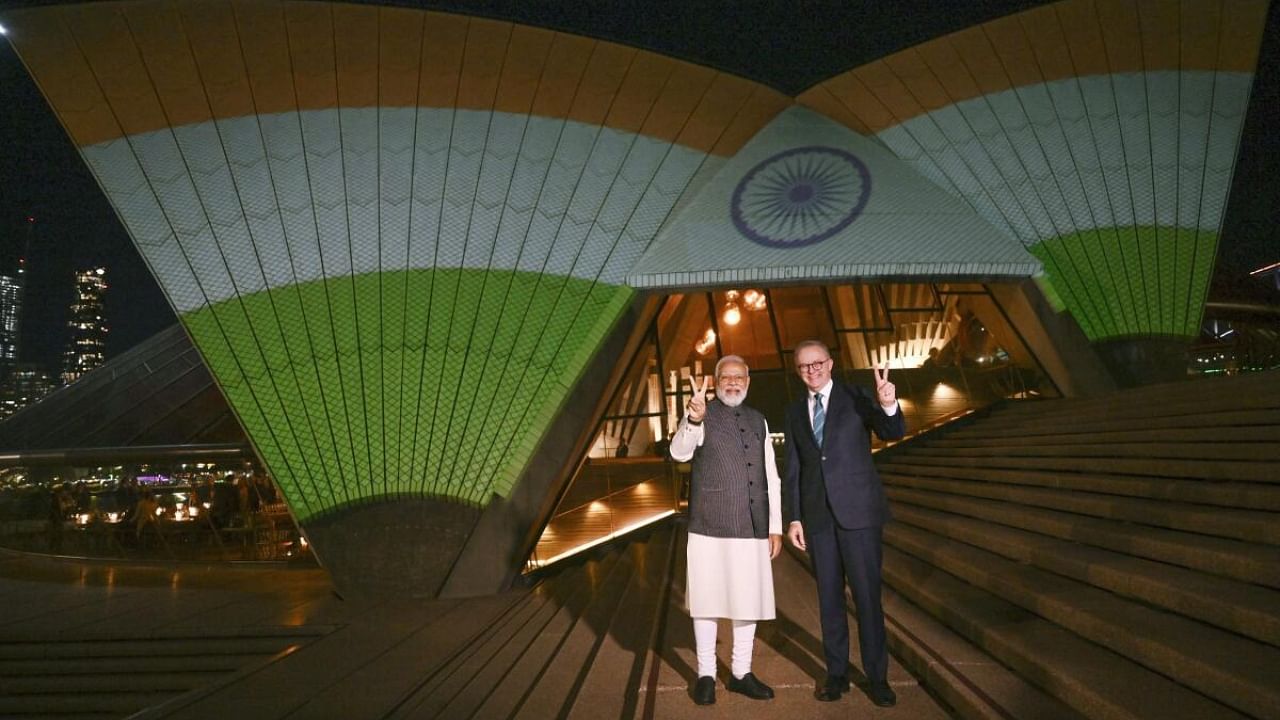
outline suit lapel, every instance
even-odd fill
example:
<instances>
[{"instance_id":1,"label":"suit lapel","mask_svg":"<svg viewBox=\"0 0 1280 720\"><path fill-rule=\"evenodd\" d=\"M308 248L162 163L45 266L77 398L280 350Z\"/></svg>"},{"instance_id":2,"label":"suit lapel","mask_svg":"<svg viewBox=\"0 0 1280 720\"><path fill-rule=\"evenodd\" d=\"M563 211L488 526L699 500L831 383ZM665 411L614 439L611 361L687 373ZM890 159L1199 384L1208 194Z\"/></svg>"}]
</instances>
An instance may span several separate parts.
<instances>
[{"instance_id":1,"label":"suit lapel","mask_svg":"<svg viewBox=\"0 0 1280 720\"><path fill-rule=\"evenodd\" d=\"M850 409L848 393L838 382L833 382L826 410L825 428L833 428L837 422L841 422L845 413ZM824 439L829 434L824 431Z\"/></svg>"},{"instance_id":2,"label":"suit lapel","mask_svg":"<svg viewBox=\"0 0 1280 720\"><path fill-rule=\"evenodd\" d=\"M811 395L806 388L804 395L797 402L799 412L800 420L807 431L806 436L813 445L821 451L821 446L817 441L816 437L813 431L811 412Z\"/></svg>"}]
</instances>

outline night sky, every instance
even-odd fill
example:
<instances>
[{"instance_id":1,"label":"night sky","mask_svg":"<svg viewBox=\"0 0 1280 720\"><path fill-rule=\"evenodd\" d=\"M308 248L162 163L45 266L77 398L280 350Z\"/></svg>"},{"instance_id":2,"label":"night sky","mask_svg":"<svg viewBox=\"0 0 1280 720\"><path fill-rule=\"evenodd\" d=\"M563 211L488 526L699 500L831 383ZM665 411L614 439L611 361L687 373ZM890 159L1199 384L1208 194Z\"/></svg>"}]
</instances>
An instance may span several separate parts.
<instances>
[{"instance_id":1,"label":"night sky","mask_svg":"<svg viewBox=\"0 0 1280 720\"><path fill-rule=\"evenodd\" d=\"M174 322L175 317L107 201L8 43L0 39L0 236L0 273L10 274L26 240L31 239L27 304L24 314L22 359L56 373L65 337L63 328L75 270L102 265L108 267L106 312L110 330L109 359ZM602 36L729 70L791 92L836 73L932 37L1018 9L1030 3L996 1L933 4L925 13L926 0L896 4L893 14L856 3L815 3L806 14L786 12L791 4L707 2L614 3L606 14L599 3L512 2L426 3L436 7L464 6L485 14ZM1276 165L1280 150L1280 11L1272 2L1209 299L1280 304L1274 281L1247 277L1250 270L1280 260L1275 208L1280 207L1280 184ZM0 10L23 4L0 0Z\"/></svg>"},{"instance_id":2,"label":"night sky","mask_svg":"<svg viewBox=\"0 0 1280 720\"><path fill-rule=\"evenodd\" d=\"M176 321L173 312L98 185L8 43L0 41L0 149L0 268L0 274L12 274L27 238L31 238L27 297L23 315L21 361L40 363L50 374L57 374L67 337L64 327L73 290L74 271L103 265L108 268L105 312L109 329L108 358L115 356Z\"/></svg>"}]
</instances>

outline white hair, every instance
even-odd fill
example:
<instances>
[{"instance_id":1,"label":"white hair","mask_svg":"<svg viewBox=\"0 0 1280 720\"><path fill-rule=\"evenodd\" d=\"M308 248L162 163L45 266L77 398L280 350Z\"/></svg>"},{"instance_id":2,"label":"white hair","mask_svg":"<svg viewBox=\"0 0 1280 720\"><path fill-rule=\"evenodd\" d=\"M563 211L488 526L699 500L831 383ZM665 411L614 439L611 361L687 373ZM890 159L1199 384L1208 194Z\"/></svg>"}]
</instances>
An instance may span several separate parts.
<instances>
[{"instance_id":1,"label":"white hair","mask_svg":"<svg viewBox=\"0 0 1280 720\"><path fill-rule=\"evenodd\" d=\"M741 356L735 355L726 355L717 361L714 371L714 377L719 378L721 373L722 366L727 363L734 363L741 364L749 375L750 372L749 367L746 362Z\"/></svg>"}]
</instances>

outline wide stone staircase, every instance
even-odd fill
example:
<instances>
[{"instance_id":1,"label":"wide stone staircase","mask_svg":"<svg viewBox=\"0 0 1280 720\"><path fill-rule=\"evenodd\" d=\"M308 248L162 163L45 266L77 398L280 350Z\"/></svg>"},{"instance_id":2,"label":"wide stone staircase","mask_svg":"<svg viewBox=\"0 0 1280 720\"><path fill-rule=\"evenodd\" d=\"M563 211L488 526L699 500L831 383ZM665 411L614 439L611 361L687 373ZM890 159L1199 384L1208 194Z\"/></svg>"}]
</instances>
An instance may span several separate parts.
<instances>
[{"instance_id":1,"label":"wide stone staircase","mask_svg":"<svg viewBox=\"0 0 1280 720\"><path fill-rule=\"evenodd\" d=\"M1210 718L1280 718L1280 380L1278 372L1142 387L1095 399L1009 402L883 452L877 458L896 519L885 530L886 606L895 653L963 717Z\"/></svg>"},{"instance_id":2,"label":"wide stone staircase","mask_svg":"<svg viewBox=\"0 0 1280 720\"><path fill-rule=\"evenodd\" d=\"M0 718L122 718L248 671L298 649L320 634L313 628L277 627L235 632L141 633L122 630L118 633L73 637L10 636L0 640Z\"/></svg>"},{"instance_id":3,"label":"wide stone staircase","mask_svg":"<svg viewBox=\"0 0 1280 720\"><path fill-rule=\"evenodd\" d=\"M665 608L679 534L676 524L664 523L632 533L626 539L573 558L505 593L462 599L375 598L347 601L314 584L316 574L303 569L300 581L285 568L223 569L210 576L193 567L159 566L137 569L11 556L8 562L26 564L0 581L0 681L0 718L82 718L279 720L284 718L362 720L394 718L585 718L637 716L645 667ZM185 575L173 589L136 579L86 592L65 581L66 574L111 572Z\"/></svg>"},{"instance_id":4,"label":"wide stone staircase","mask_svg":"<svg viewBox=\"0 0 1280 720\"><path fill-rule=\"evenodd\" d=\"M811 698L823 672L814 588L806 557L792 548L774 564L779 616L758 634L756 667L778 690L776 701L760 704L725 692L714 712L755 717L954 717L991 719L1174 718L1280 718L1280 473L1273 465L1280 439L1280 372L1142 388L1096 399L1012 402L980 412L877 454L896 520L885 527L885 606L899 707L877 710L858 692L827 705ZM152 568L149 582L84 584L84 578L127 569L31 560L0 583L0 717L107 717L264 720L283 718L678 718L707 716L687 695L693 677L692 630L683 609L684 526L677 518L651 526L542 570L513 591L475 599L383 599L362 604L335 599L315 578L300 580L282 569L257 580L213 581L190 569ZM192 575L173 588L162 582L169 572Z\"/></svg>"},{"instance_id":5,"label":"wide stone staircase","mask_svg":"<svg viewBox=\"0 0 1280 720\"><path fill-rule=\"evenodd\" d=\"M427 664L419 652L407 659L417 663L419 680L397 694L383 693L345 717L398 718L584 718L636 716L644 664L648 657L670 574L677 531L671 523L666 523L631 535L627 541L564 564L527 594L492 601L502 604L501 612L486 615L473 605L470 619L458 618L452 624L466 640L452 643L436 635L435 646L449 649ZM322 716L332 700L320 694L303 707L297 716Z\"/></svg>"}]
</instances>

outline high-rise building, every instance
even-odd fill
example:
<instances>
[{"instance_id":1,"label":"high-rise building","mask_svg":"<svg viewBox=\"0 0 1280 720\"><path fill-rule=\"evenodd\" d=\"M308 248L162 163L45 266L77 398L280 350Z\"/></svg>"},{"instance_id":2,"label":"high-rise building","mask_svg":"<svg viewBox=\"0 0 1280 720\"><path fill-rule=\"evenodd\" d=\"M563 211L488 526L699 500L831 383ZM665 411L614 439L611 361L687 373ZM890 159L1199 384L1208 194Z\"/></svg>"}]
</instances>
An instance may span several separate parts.
<instances>
[{"instance_id":1,"label":"high-rise building","mask_svg":"<svg viewBox=\"0 0 1280 720\"><path fill-rule=\"evenodd\" d=\"M46 372L37 365L30 363L22 363L14 365L8 377L0 381L0 419L7 417L42 398L54 389L55 385Z\"/></svg>"},{"instance_id":2,"label":"high-rise building","mask_svg":"<svg viewBox=\"0 0 1280 720\"><path fill-rule=\"evenodd\" d=\"M23 284L21 269L16 277L0 275L0 381L7 376L18 360L20 323L22 314Z\"/></svg>"},{"instance_id":3,"label":"high-rise building","mask_svg":"<svg viewBox=\"0 0 1280 720\"><path fill-rule=\"evenodd\" d=\"M103 301L108 286L105 280L105 268L100 267L75 273L75 296L70 307L70 316L68 320L69 340L64 356L64 367L61 377L64 384L68 384L102 364L104 360L108 329L105 321Z\"/></svg>"},{"instance_id":4,"label":"high-rise building","mask_svg":"<svg viewBox=\"0 0 1280 720\"><path fill-rule=\"evenodd\" d=\"M17 365L21 354L21 326L27 276L26 262L29 256L38 219L33 215L27 217L24 232L21 239L21 253L15 256L7 255L0 259L0 383L4 382Z\"/></svg>"}]
</instances>

